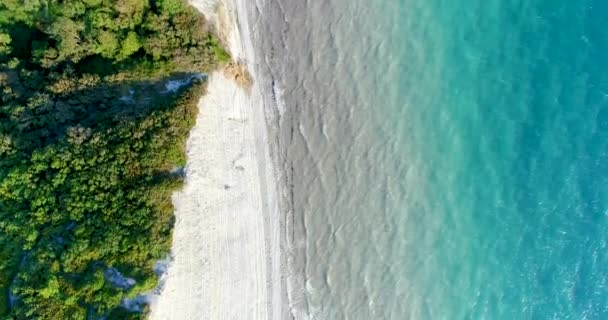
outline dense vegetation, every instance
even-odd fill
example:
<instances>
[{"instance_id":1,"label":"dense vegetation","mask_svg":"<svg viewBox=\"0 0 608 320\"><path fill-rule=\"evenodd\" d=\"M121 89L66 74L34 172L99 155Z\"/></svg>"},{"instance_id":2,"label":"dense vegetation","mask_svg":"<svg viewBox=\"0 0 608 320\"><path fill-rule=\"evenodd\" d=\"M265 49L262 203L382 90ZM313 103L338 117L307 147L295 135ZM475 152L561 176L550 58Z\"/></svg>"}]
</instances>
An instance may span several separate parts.
<instances>
[{"instance_id":1,"label":"dense vegetation","mask_svg":"<svg viewBox=\"0 0 608 320\"><path fill-rule=\"evenodd\" d=\"M174 93L166 90L164 84L169 79L194 79L193 73L210 70L228 58L215 39L206 29L204 19L180 0L1 0L0 5L0 241L0 319L137 319L143 315L128 311L120 305L122 301L154 287L157 280L153 270L155 261L165 256L170 248L172 220L171 192L180 186L182 177L177 169L184 164L184 140L194 120L196 99L204 88L196 80ZM108 270L118 270L123 276L135 279L135 284L119 284L108 277Z\"/></svg>"}]
</instances>

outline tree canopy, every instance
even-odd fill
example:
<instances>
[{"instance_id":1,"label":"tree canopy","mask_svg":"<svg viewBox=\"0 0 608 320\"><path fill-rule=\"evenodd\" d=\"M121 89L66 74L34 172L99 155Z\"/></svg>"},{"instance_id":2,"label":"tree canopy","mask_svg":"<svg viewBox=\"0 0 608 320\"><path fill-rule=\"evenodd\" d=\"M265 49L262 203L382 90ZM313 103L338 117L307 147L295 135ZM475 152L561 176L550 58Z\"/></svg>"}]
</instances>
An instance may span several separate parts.
<instances>
[{"instance_id":1,"label":"tree canopy","mask_svg":"<svg viewBox=\"0 0 608 320\"><path fill-rule=\"evenodd\" d=\"M144 315L127 310L122 302L154 287L158 279L152 268L155 262L166 256L170 247L173 221L171 194L182 182L179 168L185 164L184 145L187 134L194 122L197 101L204 87L193 74L209 71L229 58L216 39L206 28L205 19L181 0L3 0L0 4L0 224L0 319L139 319ZM117 285L108 278L107 271L115 269L135 282L127 286ZM191 79L191 83L175 92L166 90L165 81Z\"/></svg>"}]
</instances>

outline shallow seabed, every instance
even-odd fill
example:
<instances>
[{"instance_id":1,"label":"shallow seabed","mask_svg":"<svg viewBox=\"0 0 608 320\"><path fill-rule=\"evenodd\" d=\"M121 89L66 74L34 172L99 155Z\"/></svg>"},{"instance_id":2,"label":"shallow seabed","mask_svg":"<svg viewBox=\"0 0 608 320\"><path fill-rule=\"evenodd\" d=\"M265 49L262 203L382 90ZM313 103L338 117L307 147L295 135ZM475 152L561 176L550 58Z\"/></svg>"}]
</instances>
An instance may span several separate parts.
<instances>
[{"instance_id":1,"label":"shallow seabed","mask_svg":"<svg viewBox=\"0 0 608 320\"><path fill-rule=\"evenodd\" d=\"M285 174L284 208L288 214L293 313L300 319L608 319L608 251L605 246L608 238L608 60L604 59L608 43L608 2L597 0L567 1L539 0L478 0L456 1L428 0L375 1L357 0L303 1L268 0L251 3L260 70L267 76L264 84L277 103L274 120L277 138L273 149Z\"/></svg>"}]
</instances>

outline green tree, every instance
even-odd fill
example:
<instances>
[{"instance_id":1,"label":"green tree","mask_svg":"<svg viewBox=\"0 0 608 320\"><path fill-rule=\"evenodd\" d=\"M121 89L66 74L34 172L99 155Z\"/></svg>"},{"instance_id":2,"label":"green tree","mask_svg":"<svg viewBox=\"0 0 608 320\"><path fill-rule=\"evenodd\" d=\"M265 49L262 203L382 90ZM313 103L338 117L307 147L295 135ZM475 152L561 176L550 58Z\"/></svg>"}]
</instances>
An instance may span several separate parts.
<instances>
[{"instance_id":1,"label":"green tree","mask_svg":"<svg viewBox=\"0 0 608 320\"><path fill-rule=\"evenodd\" d=\"M115 34L107 31L101 31L99 35L98 40L96 51L100 55L105 58L109 58L110 59L115 57L119 48L119 42Z\"/></svg>"},{"instance_id":2,"label":"green tree","mask_svg":"<svg viewBox=\"0 0 608 320\"><path fill-rule=\"evenodd\" d=\"M127 58L139 50L142 46L139 36L134 32L130 31L127 35L122 44L120 51L120 53L117 58L119 60L123 60Z\"/></svg>"},{"instance_id":3,"label":"green tree","mask_svg":"<svg viewBox=\"0 0 608 320\"><path fill-rule=\"evenodd\" d=\"M149 9L149 5L148 0L117 0L116 2L115 9L118 14L118 16L115 22L116 26L120 29L126 29L133 30L142 23L145 13Z\"/></svg>"},{"instance_id":4,"label":"green tree","mask_svg":"<svg viewBox=\"0 0 608 320\"><path fill-rule=\"evenodd\" d=\"M9 34L4 33L0 32L0 57L4 55L6 55L10 53L11 49L10 45L11 43L11 38Z\"/></svg>"},{"instance_id":5,"label":"green tree","mask_svg":"<svg viewBox=\"0 0 608 320\"><path fill-rule=\"evenodd\" d=\"M184 147L187 134L194 122L197 101L203 86L197 82L174 93L163 92L164 81L188 78L195 72L208 72L226 57L213 36L205 28L205 19L180 0L1 0L0 8L0 319L84 319L103 316L112 319L141 319L143 315L130 312L120 307L123 298L132 297L154 287L158 281L152 269L156 260L165 257L171 245L172 214L171 195L182 184L182 177L173 170L185 163ZM131 286L117 286L104 274L110 267L137 282Z\"/></svg>"}]
</instances>

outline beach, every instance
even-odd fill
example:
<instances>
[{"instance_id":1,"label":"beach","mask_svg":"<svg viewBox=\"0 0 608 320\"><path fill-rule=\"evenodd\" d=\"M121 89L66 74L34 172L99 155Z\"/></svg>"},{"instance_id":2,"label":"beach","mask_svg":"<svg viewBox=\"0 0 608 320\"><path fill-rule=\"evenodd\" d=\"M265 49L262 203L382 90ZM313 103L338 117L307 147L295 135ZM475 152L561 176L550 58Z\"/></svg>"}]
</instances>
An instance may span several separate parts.
<instances>
[{"instance_id":1,"label":"beach","mask_svg":"<svg viewBox=\"0 0 608 320\"><path fill-rule=\"evenodd\" d=\"M187 159L185 185L173 198L176 219L170 263L167 271L161 278L160 294L152 298L150 320L190 319L285 319L282 314L283 292L280 244L281 226L276 197L275 173L271 164L263 106L255 82L249 86L238 85L232 74L219 70L210 75L206 95L199 101L199 115L187 141ZM246 13L244 5L229 0L218 3L205 0L192 3L194 7L203 12L218 29L234 60L245 65L251 72L253 60L251 45L242 42L248 30L247 21L240 18Z\"/></svg>"}]
</instances>

